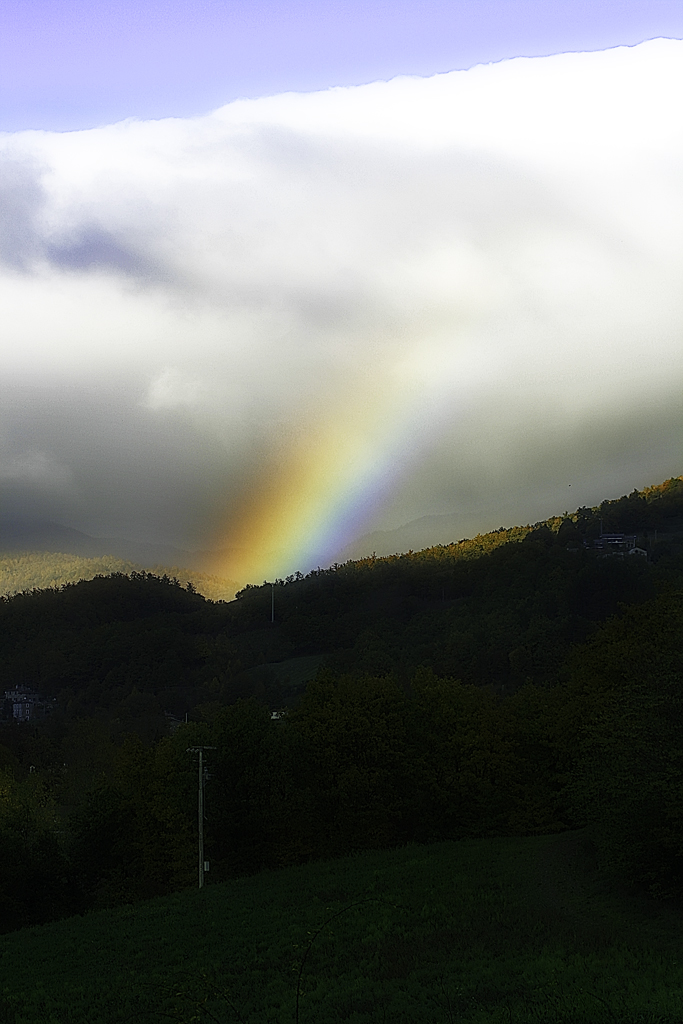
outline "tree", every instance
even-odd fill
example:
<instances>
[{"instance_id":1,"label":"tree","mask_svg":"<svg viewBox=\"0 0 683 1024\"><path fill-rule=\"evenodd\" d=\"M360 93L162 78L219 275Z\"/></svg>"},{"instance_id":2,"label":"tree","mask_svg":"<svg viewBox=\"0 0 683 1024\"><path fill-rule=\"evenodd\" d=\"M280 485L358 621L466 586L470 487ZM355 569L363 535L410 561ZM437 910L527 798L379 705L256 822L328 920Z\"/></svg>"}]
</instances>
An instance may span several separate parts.
<instances>
[{"instance_id":1,"label":"tree","mask_svg":"<svg viewBox=\"0 0 683 1024\"><path fill-rule=\"evenodd\" d=\"M428 668L417 671L411 682L413 697L410 708L407 760L411 779L411 806L406 816L413 821L410 838L429 840L496 834L505 830L508 801L508 783L512 747L503 727L499 703L489 691L451 679L438 678Z\"/></svg>"},{"instance_id":2,"label":"tree","mask_svg":"<svg viewBox=\"0 0 683 1024\"><path fill-rule=\"evenodd\" d=\"M335 855L357 849L390 845L400 836L400 783L405 777L406 756L405 695L392 677L350 676L335 678L330 674L321 673L309 685L300 707L291 717L291 727L299 740L301 757L296 772L297 785L310 796L309 814L301 826L307 835L311 851L321 855Z\"/></svg>"},{"instance_id":3,"label":"tree","mask_svg":"<svg viewBox=\"0 0 683 1024\"><path fill-rule=\"evenodd\" d=\"M618 871L631 882L646 885L651 893L662 896L683 896L683 661L683 594L668 593L641 606L626 609L621 617L610 620L575 657L563 715L564 742L574 744L577 759L567 787L576 815L590 823L604 866Z\"/></svg>"},{"instance_id":4,"label":"tree","mask_svg":"<svg viewBox=\"0 0 683 1024\"><path fill-rule=\"evenodd\" d=\"M193 883L196 858L193 830L195 804L188 784L192 766L187 756L181 759L177 744L165 738L152 748L145 747L139 737L130 734L115 755L115 767L111 777L102 777L89 794L83 808L74 815L72 823L73 837L71 854L81 880L85 900L95 906L109 906L165 894Z\"/></svg>"},{"instance_id":5,"label":"tree","mask_svg":"<svg viewBox=\"0 0 683 1024\"><path fill-rule=\"evenodd\" d=\"M8 931L28 925L44 923L79 909L71 881L71 869L59 836L61 822L47 788L37 773L32 773L23 781L16 781L10 769L0 769L0 931Z\"/></svg>"}]
</instances>

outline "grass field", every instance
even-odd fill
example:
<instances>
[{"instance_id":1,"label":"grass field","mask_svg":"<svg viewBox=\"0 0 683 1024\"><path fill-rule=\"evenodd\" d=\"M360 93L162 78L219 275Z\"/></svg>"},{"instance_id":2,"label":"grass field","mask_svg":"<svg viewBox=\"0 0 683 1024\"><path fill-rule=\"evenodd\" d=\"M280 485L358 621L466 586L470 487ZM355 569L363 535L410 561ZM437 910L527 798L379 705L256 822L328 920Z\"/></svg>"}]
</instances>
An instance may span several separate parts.
<instances>
[{"instance_id":1,"label":"grass field","mask_svg":"<svg viewBox=\"0 0 683 1024\"><path fill-rule=\"evenodd\" d=\"M625 895L598 875L584 831L554 836L473 840L366 853L338 860L274 871L107 912L100 912L0 937L0 1021L18 1024L119 1024L126 1022L218 1022L222 1024L408 1024L494 1024L610 1022L651 1024L683 1021L683 914L667 906Z\"/></svg>"}]
</instances>

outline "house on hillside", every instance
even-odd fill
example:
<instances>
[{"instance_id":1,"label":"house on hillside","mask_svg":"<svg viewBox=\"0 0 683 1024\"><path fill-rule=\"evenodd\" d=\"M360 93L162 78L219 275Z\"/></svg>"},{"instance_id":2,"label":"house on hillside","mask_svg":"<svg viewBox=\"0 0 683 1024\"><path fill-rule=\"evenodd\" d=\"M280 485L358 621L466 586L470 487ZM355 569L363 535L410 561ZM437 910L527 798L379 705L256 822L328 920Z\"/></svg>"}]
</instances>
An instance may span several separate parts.
<instances>
[{"instance_id":1,"label":"house on hillside","mask_svg":"<svg viewBox=\"0 0 683 1024\"><path fill-rule=\"evenodd\" d=\"M593 541L593 547L603 551L607 554L624 554L636 547L636 535L628 535L621 533L601 533L600 536Z\"/></svg>"},{"instance_id":2,"label":"house on hillside","mask_svg":"<svg viewBox=\"0 0 683 1024\"><path fill-rule=\"evenodd\" d=\"M610 556L622 557L634 555L647 558L647 551L637 546L636 542L637 538L636 535L632 535L620 533L601 533L599 537L593 540L592 547L594 551L596 549L602 552L603 557ZM584 542L588 545L589 542Z\"/></svg>"},{"instance_id":3,"label":"house on hillside","mask_svg":"<svg viewBox=\"0 0 683 1024\"><path fill-rule=\"evenodd\" d=\"M19 722L33 721L43 719L54 707L57 701L42 699L38 693L27 686L19 685L4 692L3 712L2 717L5 721L9 719Z\"/></svg>"}]
</instances>

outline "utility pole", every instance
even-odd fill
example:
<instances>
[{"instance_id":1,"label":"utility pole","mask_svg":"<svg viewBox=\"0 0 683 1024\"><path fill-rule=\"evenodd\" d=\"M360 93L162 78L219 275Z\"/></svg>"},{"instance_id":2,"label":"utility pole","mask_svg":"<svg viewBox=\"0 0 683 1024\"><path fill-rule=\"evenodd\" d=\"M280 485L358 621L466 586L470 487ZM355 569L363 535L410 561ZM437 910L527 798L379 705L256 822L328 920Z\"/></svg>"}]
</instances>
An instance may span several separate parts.
<instances>
[{"instance_id":1,"label":"utility pole","mask_svg":"<svg viewBox=\"0 0 683 1024\"><path fill-rule=\"evenodd\" d=\"M195 752L199 753L198 766L198 855L199 888L202 888L204 883L204 875L208 868L208 862L204 862L204 833L203 829L204 813L204 794L205 772L203 764L203 754L204 750L218 749L216 747L210 746L200 746L187 748L186 752Z\"/></svg>"},{"instance_id":2,"label":"utility pole","mask_svg":"<svg viewBox=\"0 0 683 1024\"><path fill-rule=\"evenodd\" d=\"M271 623L274 623L274 583L271 583Z\"/></svg>"}]
</instances>

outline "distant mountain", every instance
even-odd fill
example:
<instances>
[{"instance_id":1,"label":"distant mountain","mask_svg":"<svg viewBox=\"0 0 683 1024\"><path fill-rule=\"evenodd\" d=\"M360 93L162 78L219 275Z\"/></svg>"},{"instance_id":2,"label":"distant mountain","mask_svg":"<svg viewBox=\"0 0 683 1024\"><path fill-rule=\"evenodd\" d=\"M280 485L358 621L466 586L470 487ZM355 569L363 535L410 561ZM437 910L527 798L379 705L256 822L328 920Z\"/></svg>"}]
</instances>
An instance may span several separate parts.
<instances>
[{"instance_id":1,"label":"distant mountain","mask_svg":"<svg viewBox=\"0 0 683 1024\"><path fill-rule=\"evenodd\" d=\"M379 557L456 543L465 537L475 537L481 533L481 517L465 511L451 514L423 516L392 530L374 531L359 538L344 548L336 557L337 563L366 558L374 554ZM623 528L633 531L643 529L648 517L642 518L645 505L649 506L651 514L656 507L664 517L661 522L657 520L659 528L670 532L683 530L683 520L680 513L680 495L683 488L683 477L676 477L662 484L652 486L615 500L605 500L592 511L601 508L606 530L609 516L613 516L617 509L623 515L624 503L636 501ZM502 510L493 514L504 520L506 514ZM487 518L491 519L489 508Z\"/></svg>"},{"instance_id":2,"label":"distant mountain","mask_svg":"<svg viewBox=\"0 0 683 1024\"><path fill-rule=\"evenodd\" d=\"M228 579L182 567L153 564L143 565L109 555L88 558L74 554L23 550L12 552L0 552L0 594L9 596L26 591L50 589L104 575L150 572L160 577L166 576L170 579L177 579L184 586L191 584L198 593L214 601L231 601L241 585Z\"/></svg>"},{"instance_id":3,"label":"distant mountain","mask_svg":"<svg viewBox=\"0 0 683 1024\"><path fill-rule=\"evenodd\" d=\"M451 543L461 539L463 527L463 518L461 514L429 515L409 522L393 530L375 531L365 535L348 545L340 554L337 560L343 562L352 559L364 558L374 553L379 557L391 555L396 553L421 550L442 543ZM479 532L473 528L472 534Z\"/></svg>"},{"instance_id":4,"label":"distant mountain","mask_svg":"<svg viewBox=\"0 0 683 1024\"><path fill-rule=\"evenodd\" d=\"M39 521L0 520L0 594L11 594L35 588L50 588L103 574L147 571L179 579L184 584L191 583L199 593L213 600L231 600L243 584L208 572L217 559L217 551L189 551L169 545L129 541L121 538L98 538L56 523Z\"/></svg>"},{"instance_id":5,"label":"distant mountain","mask_svg":"<svg viewBox=\"0 0 683 1024\"><path fill-rule=\"evenodd\" d=\"M208 551L190 551L170 545L133 541L121 538L94 537L72 528L48 521L6 519L0 521L0 552L37 551L78 555L85 558L112 556L147 567L162 565L176 566L205 572L215 562L217 553Z\"/></svg>"}]
</instances>

